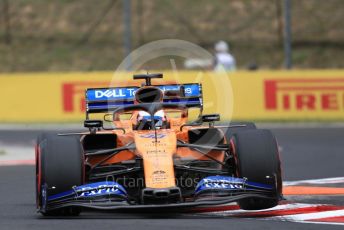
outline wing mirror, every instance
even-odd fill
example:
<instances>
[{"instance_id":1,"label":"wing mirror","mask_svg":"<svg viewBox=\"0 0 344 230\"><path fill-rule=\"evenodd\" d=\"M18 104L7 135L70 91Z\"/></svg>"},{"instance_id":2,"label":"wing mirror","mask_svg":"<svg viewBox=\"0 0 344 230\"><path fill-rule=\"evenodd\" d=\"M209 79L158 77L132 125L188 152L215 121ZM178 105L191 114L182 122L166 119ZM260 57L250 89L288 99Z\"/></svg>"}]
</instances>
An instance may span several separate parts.
<instances>
[{"instance_id":1,"label":"wing mirror","mask_svg":"<svg viewBox=\"0 0 344 230\"><path fill-rule=\"evenodd\" d=\"M215 121L220 121L220 115L218 114L205 114L207 115L203 115L201 116L202 122L207 122L209 123L209 127L211 128L215 127L214 126Z\"/></svg>"},{"instance_id":2,"label":"wing mirror","mask_svg":"<svg viewBox=\"0 0 344 230\"><path fill-rule=\"evenodd\" d=\"M87 128L102 128L103 126L103 121L101 120L85 120L84 123L84 127Z\"/></svg>"},{"instance_id":3,"label":"wing mirror","mask_svg":"<svg viewBox=\"0 0 344 230\"><path fill-rule=\"evenodd\" d=\"M201 120L202 118L202 122L211 122L220 121L220 115L218 114L205 114L207 115L202 115Z\"/></svg>"}]
</instances>

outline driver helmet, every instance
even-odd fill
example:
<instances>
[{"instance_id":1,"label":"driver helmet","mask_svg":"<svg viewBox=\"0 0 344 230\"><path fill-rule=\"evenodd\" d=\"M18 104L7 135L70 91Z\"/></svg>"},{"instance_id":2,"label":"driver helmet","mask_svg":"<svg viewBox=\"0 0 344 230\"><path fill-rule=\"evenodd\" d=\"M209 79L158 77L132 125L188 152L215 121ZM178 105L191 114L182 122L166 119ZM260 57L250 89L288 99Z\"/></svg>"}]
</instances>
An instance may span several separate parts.
<instances>
[{"instance_id":1,"label":"driver helmet","mask_svg":"<svg viewBox=\"0 0 344 230\"><path fill-rule=\"evenodd\" d=\"M166 121L166 116L164 111L162 110L158 110L154 115L154 119L156 123L155 122L156 127L160 127L162 126L164 121ZM137 119L138 124L141 120L151 121L151 117L150 114L144 111L139 111Z\"/></svg>"}]
</instances>

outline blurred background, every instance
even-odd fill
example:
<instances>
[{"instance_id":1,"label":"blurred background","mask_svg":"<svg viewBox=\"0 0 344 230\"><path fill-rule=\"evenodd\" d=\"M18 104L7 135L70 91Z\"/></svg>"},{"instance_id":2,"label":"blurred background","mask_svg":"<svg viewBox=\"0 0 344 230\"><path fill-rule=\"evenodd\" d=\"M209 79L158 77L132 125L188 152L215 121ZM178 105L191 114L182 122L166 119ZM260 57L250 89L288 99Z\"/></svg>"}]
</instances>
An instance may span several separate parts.
<instances>
[{"instance_id":1,"label":"blurred background","mask_svg":"<svg viewBox=\"0 0 344 230\"><path fill-rule=\"evenodd\" d=\"M230 51L236 59L238 69L246 69L250 66L256 65L264 69L279 69L290 66L299 69L344 68L344 31L343 26L344 16L343 12L344 0L218 0L214 1L202 0L153 0L149 1L137 0L7 0L0 0L0 72L77 71L114 70L129 52L149 42L161 39L172 38L190 41L214 53L214 44L220 40L227 41ZM160 58L147 63L147 69L163 69L170 68L169 63ZM177 57L176 62L180 69L185 67ZM291 52L289 53L286 42L290 44ZM292 59L286 64L288 54Z\"/></svg>"}]
</instances>

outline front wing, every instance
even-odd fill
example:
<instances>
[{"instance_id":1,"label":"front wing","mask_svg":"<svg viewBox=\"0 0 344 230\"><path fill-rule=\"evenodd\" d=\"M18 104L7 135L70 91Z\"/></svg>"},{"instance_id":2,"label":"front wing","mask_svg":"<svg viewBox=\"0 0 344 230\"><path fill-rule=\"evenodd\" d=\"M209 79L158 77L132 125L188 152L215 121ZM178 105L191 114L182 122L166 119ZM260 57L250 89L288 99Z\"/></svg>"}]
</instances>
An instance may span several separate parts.
<instances>
[{"instance_id":1,"label":"front wing","mask_svg":"<svg viewBox=\"0 0 344 230\"><path fill-rule=\"evenodd\" d=\"M121 210L142 211L148 208L150 211L159 210L171 211L174 210L182 211L183 210L201 206L211 206L224 204L237 201L246 198L282 199L276 196L275 186L247 181L246 179L232 177L218 176L211 176L203 179L197 185L192 199L188 199L184 202L174 203L144 204L136 204L131 201L124 187L115 182L107 181L94 183L73 187L72 190L52 195L48 195L54 190L46 185L42 185L42 204L39 211L43 212L68 207L79 207L88 209L109 210Z\"/></svg>"}]
</instances>

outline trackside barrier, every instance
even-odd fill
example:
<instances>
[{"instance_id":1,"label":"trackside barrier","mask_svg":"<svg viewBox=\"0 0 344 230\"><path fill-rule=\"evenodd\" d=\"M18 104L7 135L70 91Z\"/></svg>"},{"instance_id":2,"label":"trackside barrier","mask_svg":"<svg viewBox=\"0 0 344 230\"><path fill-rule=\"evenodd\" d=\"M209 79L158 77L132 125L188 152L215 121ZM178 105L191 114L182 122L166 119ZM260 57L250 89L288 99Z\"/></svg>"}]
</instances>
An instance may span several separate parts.
<instances>
[{"instance_id":1,"label":"trackside barrier","mask_svg":"<svg viewBox=\"0 0 344 230\"><path fill-rule=\"evenodd\" d=\"M230 119L230 114L233 110L233 119L238 120L293 121L316 120L344 120L344 70L338 70L318 71L311 70L307 71L272 71L238 72L227 75L221 74L216 75L211 72L202 72L184 71L177 73L178 82L182 83L201 82L203 86L205 113L220 113L224 120ZM85 103L84 104L85 89L89 87L104 87L130 85L138 84L131 80L132 73L122 73L115 76L110 72L92 72L88 73L56 73L0 74L0 122L79 122L84 119ZM164 81L170 83L175 82L176 77L174 72L164 72ZM228 110L228 103L232 103L233 108ZM229 93L231 84L233 95ZM229 101L227 97L233 97ZM164 83L160 81L156 83Z\"/></svg>"}]
</instances>

